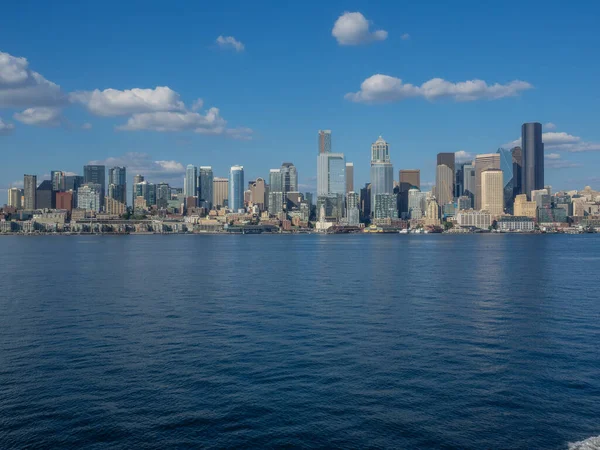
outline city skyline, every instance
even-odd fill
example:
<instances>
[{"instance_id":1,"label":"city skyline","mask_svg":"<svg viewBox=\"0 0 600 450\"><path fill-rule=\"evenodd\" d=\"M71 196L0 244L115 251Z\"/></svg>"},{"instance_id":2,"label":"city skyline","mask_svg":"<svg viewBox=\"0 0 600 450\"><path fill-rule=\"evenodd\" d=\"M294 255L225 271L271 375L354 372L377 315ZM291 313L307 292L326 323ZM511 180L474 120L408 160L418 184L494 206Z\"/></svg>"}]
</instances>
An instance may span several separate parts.
<instances>
[{"instance_id":1,"label":"city skyline","mask_svg":"<svg viewBox=\"0 0 600 450\"><path fill-rule=\"evenodd\" d=\"M73 20L82 10L68 10L60 5L43 12L57 24L74 26L77 39L49 40L36 24L41 19L19 4L9 4L0 20L1 64L19 76L0 81L0 147L7 151L0 172L0 195L22 182L13 174L34 173L42 181L53 170L57 151L65 157L59 170L78 174L82 165L93 163L128 167L129 175L139 172L162 182L182 178L187 164L211 164L215 173L225 177L231 164L244 164L247 179L269 176L263 167L276 167L288 159L297 165L301 191L315 191L313 148L315 128L334 129L333 148L355 164L355 186L361 186L370 179L364 147L381 133L394 147L394 168L420 167L423 186L434 183L437 171L432 161L439 152L486 154L512 143L522 122L538 121L544 125L545 182L566 190L576 181L595 185L600 135L593 123L594 62L587 56L600 40L582 24L594 17L595 5L573 11L538 3L497 5L491 15L465 5L450 12L471 24L469 33L451 27L446 15L434 15L423 5L377 5L331 2L321 8L290 6L299 15L297 24L277 44L253 31L245 22L250 15L259 24L279 18L279 10L258 18L246 4L238 3L227 24L215 18L224 10L208 12L193 8L179 21L196 21L194 40L155 42L154 27L167 27L162 6L147 7L147 22L130 24L131 31L119 37L137 50L116 67L114 60L122 49L97 30L86 33ZM345 11L358 13L377 30L385 30L385 39L370 41L370 34L333 32L338 19L345 17ZM545 63L557 53L571 55L574 48L579 67L577 83L567 83L574 75L563 67L545 70ZM522 34L498 39L486 32L496 22L508 19ZM307 64L307 50L316 65L331 61L326 72L300 74L295 67ZM167 71L151 62L145 49L157 45L173 48L160 56ZM559 18L569 17L581 26L558 27L551 35L548 30ZM99 28L115 20L105 12L97 12ZM86 74L78 64L83 49L96 48L85 60ZM458 66L455 62L464 45L469 45L469 57ZM486 51L493 47L498 58L512 63L499 66ZM185 127L163 122L181 113ZM433 38L427 30L432 20L443 39ZM471 34L485 29L474 48ZM207 66L219 67L215 75L198 69ZM535 25L525 20L529 13L536 15ZM34 72L49 83L35 83ZM518 45L526 40L535 53ZM549 39L561 45L558 50L547 44ZM185 51L199 61L190 64ZM428 133L428 125L434 125L436 133ZM107 44L98 49L96 39ZM216 42L218 36L233 37Z\"/></svg>"}]
</instances>

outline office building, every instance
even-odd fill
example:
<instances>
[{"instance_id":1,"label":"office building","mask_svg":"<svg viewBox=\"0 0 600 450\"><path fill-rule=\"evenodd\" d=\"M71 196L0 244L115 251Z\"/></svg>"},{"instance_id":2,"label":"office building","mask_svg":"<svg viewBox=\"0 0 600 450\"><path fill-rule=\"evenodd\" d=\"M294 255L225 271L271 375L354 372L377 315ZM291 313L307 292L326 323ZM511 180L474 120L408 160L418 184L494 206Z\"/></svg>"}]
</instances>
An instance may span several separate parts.
<instances>
[{"instance_id":1,"label":"office building","mask_svg":"<svg viewBox=\"0 0 600 450\"><path fill-rule=\"evenodd\" d=\"M397 202L396 195L392 194L375 194L375 202L374 219L384 219L388 218L393 219L398 217Z\"/></svg>"},{"instance_id":2,"label":"office building","mask_svg":"<svg viewBox=\"0 0 600 450\"><path fill-rule=\"evenodd\" d=\"M262 177L258 177L251 185L250 189L251 191L251 195L252 203L258 207L260 211L265 211L268 203L268 189L267 185L265 181Z\"/></svg>"},{"instance_id":3,"label":"office building","mask_svg":"<svg viewBox=\"0 0 600 450\"><path fill-rule=\"evenodd\" d=\"M66 177L64 172L62 171L51 171L50 174L50 180L52 184L52 189L56 192L64 191L66 188Z\"/></svg>"},{"instance_id":4,"label":"office building","mask_svg":"<svg viewBox=\"0 0 600 450\"><path fill-rule=\"evenodd\" d=\"M398 201L398 208L400 216L404 218L408 217L408 213L409 209L408 202L409 191L413 188L420 189L420 170L416 169L404 169L399 171Z\"/></svg>"},{"instance_id":5,"label":"office building","mask_svg":"<svg viewBox=\"0 0 600 450\"><path fill-rule=\"evenodd\" d=\"M371 166L370 170L371 190L371 208L374 213L378 211L383 211L385 207L378 209L376 202L378 194L393 194L394 187L393 172L393 167L390 159L389 150L389 144L380 136L371 146ZM379 197L386 202L387 207L387 197Z\"/></svg>"},{"instance_id":6,"label":"office building","mask_svg":"<svg viewBox=\"0 0 600 450\"><path fill-rule=\"evenodd\" d=\"M469 197L471 201L471 207L475 206L474 205L474 201L476 189L476 175L475 166L472 162L470 163L466 163L462 165L463 179L463 195Z\"/></svg>"},{"instance_id":7,"label":"office building","mask_svg":"<svg viewBox=\"0 0 600 450\"><path fill-rule=\"evenodd\" d=\"M361 188L360 195L360 202L361 220L366 221L371 215L371 183L366 183L364 188Z\"/></svg>"},{"instance_id":8,"label":"office building","mask_svg":"<svg viewBox=\"0 0 600 450\"><path fill-rule=\"evenodd\" d=\"M438 202L442 206L453 202L454 196L455 176L453 168L445 164L438 164L436 168L436 183L434 195L435 195ZM438 154L438 160L440 160L440 155L447 155L445 154Z\"/></svg>"},{"instance_id":9,"label":"office building","mask_svg":"<svg viewBox=\"0 0 600 450\"><path fill-rule=\"evenodd\" d=\"M36 188L36 209L55 209L55 192L52 188L52 180L45 180Z\"/></svg>"},{"instance_id":10,"label":"office building","mask_svg":"<svg viewBox=\"0 0 600 450\"><path fill-rule=\"evenodd\" d=\"M535 222L531 217L519 216L504 216L497 219L497 230L503 232L529 232L534 231L535 227Z\"/></svg>"},{"instance_id":11,"label":"office building","mask_svg":"<svg viewBox=\"0 0 600 450\"><path fill-rule=\"evenodd\" d=\"M327 221L334 222L340 222L344 216L345 194L329 194L327 195L317 197L317 211L320 211L319 220L324 216L320 213L322 212Z\"/></svg>"},{"instance_id":12,"label":"office building","mask_svg":"<svg viewBox=\"0 0 600 450\"><path fill-rule=\"evenodd\" d=\"M522 125L521 149L522 147L522 175L521 179L522 189L522 193L527 194L531 199L531 191L544 188L544 145L542 141L542 125L539 123L526 123Z\"/></svg>"},{"instance_id":13,"label":"office building","mask_svg":"<svg viewBox=\"0 0 600 450\"><path fill-rule=\"evenodd\" d=\"M36 210L36 197L37 179L37 175L30 175L24 174L24 184L23 207L26 210Z\"/></svg>"},{"instance_id":14,"label":"office building","mask_svg":"<svg viewBox=\"0 0 600 450\"><path fill-rule=\"evenodd\" d=\"M535 202L537 207L539 208L543 206L542 202L543 198L543 196L548 195L548 190L544 188L545 189L532 190L530 194L531 201Z\"/></svg>"},{"instance_id":15,"label":"office building","mask_svg":"<svg viewBox=\"0 0 600 450\"><path fill-rule=\"evenodd\" d=\"M318 135L318 154L325 153L330 153L332 148L331 134L331 130L319 130Z\"/></svg>"},{"instance_id":16,"label":"office building","mask_svg":"<svg viewBox=\"0 0 600 450\"><path fill-rule=\"evenodd\" d=\"M70 212L72 211L74 204L74 198L73 191L68 191L64 192L56 192L56 209L63 210Z\"/></svg>"},{"instance_id":17,"label":"office building","mask_svg":"<svg viewBox=\"0 0 600 450\"><path fill-rule=\"evenodd\" d=\"M439 205L434 196L427 201L426 212L425 225L430 226L439 226L441 222L440 223Z\"/></svg>"},{"instance_id":18,"label":"office building","mask_svg":"<svg viewBox=\"0 0 600 450\"><path fill-rule=\"evenodd\" d=\"M455 153L448 152L446 153L442 152L437 154L437 165L445 165L451 169L454 174L455 168Z\"/></svg>"},{"instance_id":19,"label":"office building","mask_svg":"<svg viewBox=\"0 0 600 450\"><path fill-rule=\"evenodd\" d=\"M457 199L457 206L458 210L468 210L472 208L471 198L467 196L462 196Z\"/></svg>"},{"instance_id":20,"label":"office building","mask_svg":"<svg viewBox=\"0 0 600 450\"><path fill-rule=\"evenodd\" d=\"M7 205L16 209L22 209L22 202L24 193L23 189L15 188L8 188L8 198Z\"/></svg>"},{"instance_id":21,"label":"office building","mask_svg":"<svg viewBox=\"0 0 600 450\"><path fill-rule=\"evenodd\" d=\"M158 209L164 209L168 208L169 202L171 199L171 189L168 183L160 183L156 185L156 204Z\"/></svg>"},{"instance_id":22,"label":"office building","mask_svg":"<svg viewBox=\"0 0 600 450\"><path fill-rule=\"evenodd\" d=\"M346 181L346 193L354 192L354 164L351 162L346 162L346 171L345 175Z\"/></svg>"},{"instance_id":23,"label":"office building","mask_svg":"<svg viewBox=\"0 0 600 450\"><path fill-rule=\"evenodd\" d=\"M138 174L134 176L133 181L134 184L137 184L144 181L144 176Z\"/></svg>"},{"instance_id":24,"label":"office building","mask_svg":"<svg viewBox=\"0 0 600 450\"><path fill-rule=\"evenodd\" d=\"M219 208L225 207L228 203L229 189L229 181L227 178L215 177L213 179L213 203L214 207Z\"/></svg>"},{"instance_id":25,"label":"office building","mask_svg":"<svg viewBox=\"0 0 600 450\"><path fill-rule=\"evenodd\" d=\"M477 155L475 161L475 202L474 202L476 210L481 210L481 175L485 170L492 169L500 169L500 155L496 153L487 154Z\"/></svg>"},{"instance_id":26,"label":"office building","mask_svg":"<svg viewBox=\"0 0 600 450\"><path fill-rule=\"evenodd\" d=\"M137 209L136 203L140 206L140 198L143 199L145 206L148 207L156 205L157 201L157 192L156 185L145 180L134 185L134 199L135 197L134 205Z\"/></svg>"},{"instance_id":27,"label":"office building","mask_svg":"<svg viewBox=\"0 0 600 450\"><path fill-rule=\"evenodd\" d=\"M78 208L90 211L94 211L99 212L101 209L101 200L102 186L97 183L86 183L80 187L77 192L77 202Z\"/></svg>"},{"instance_id":28,"label":"office building","mask_svg":"<svg viewBox=\"0 0 600 450\"><path fill-rule=\"evenodd\" d=\"M244 171L243 166L232 166L230 170L230 182L229 187L230 191L229 196L229 209L234 212L237 212L244 209Z\"/></svg>"},{"instance_id":29,"label":"office building","mask_svg":"<svg viewBox=\"0 0 600 450\"><path fill-rule=\"evenodd\" d=\"M499 169L488 169L481 173L481 210L487 211L495 217L504 213L504 194L503 171Z\"/></svg>"},{"instance_id":30,"label":"office building","mask_svg":"<svg viewBox=\"0 0 600 450\"><path fill-rule=\"evenodd\" d=\"M72 191L76 192L79 187L84 184L84 177L79 175L66 175L65 178L65 191Z\"/></svg>"},{"instance_id":31,"label":"office building","mask_svg":"<svg viewBox=\"0 0 600 450\"><path fill-rule=\"evenodd\" d=\"M344 157L343 153L323 153L318 155L317 186L317 196L332 194L341 194L344 198L346 190L346 186L345 177L346 169Z\"/></svg>"},{"instance_id":32,"label":"office building","mask_svg":"<svg viewBox=\"0 0 600 450\"><path fill-rule=\"evenodd\" d=\"M514 183L513 160L513 156L512 151L500 147L497 151L500 157L500 168L503 173L504 192L503 196L504 200L504 208L511 212L514 201Z\"/></svg>"},{"instance_id":33,"label":"office building","mask_svg":"<svg viewBox=\"0 0 600 450\"><path fill-rule=\"evenodd\" d=\"M197 166L191 165L187 165L185 174L184 183L184 196L189 197L198 195L197 188L198 177Z\"/></svg>"},{"instance_id":34,"label":"office building","mask_svg":"<svg viewBox=\"0 0 600 450\"><path fill-rule=\"evenodd\" d=\"M351 191L346 194L346 198L347 224L351 226L358 226L360 223L359 195L359 194L353 191Z\"/></svg>"},{"instance_id":35,"label":"office building","mask_svg":"<svg viewBox=\"0 0 600 450\"><path fill-rule=\"evenodd\" d=\"M200 166L198 173L198 190L199 206L206 208L208 210L212 209L213 203L213 184L214 178L213 171L211 166Z\"/></svg>"},{"instance_id":36,"label":"office building","mask_svg":"<svg viewBox=\"0 0 600 450\"><path fill-rule=\"evenodd\" d=\"M292 163L288 162L284 162L281 166L282 181L283 193L291 192L298 192L298 176L296 167Z\"/></svg>"},{"instance_id":37,"label":"office building","mask_svg":"<svg viewBox=\"0 0 600 450\"><path fill-rule=\"evenodd\" d=\"M513 201L516 196L522 193L522 151L521 147L517 146L511 149L512 162L513 186Z\"/></svg>"},{"instance_id":38,"label":"office building","mask_svg":"<svg viewBox=\"0 0 600 450\"><path fill-rule=\"evenodd\" d=\"M87 184L91 183L100 185L100 209L103 204L106 191L106 169L104 165L84 165L84 183Z\"/></svg>"},{"instance_id":39,"label":"office building","mask_svg":"<svg viewBox=\"0 0 600 450\"><path fill-rule=\"evenodd\" d=\"M487 211L482 211L468 210L466 211L459 211L456 215L455 219L458 225L463 228L489 229L492 223L492 214Z\"/></svg>"},{"instance_id":40,"label":"office building","mask_svg":"<svg viewBox=\"0 0 600 450\"><path fill-rule=\"evenodd\" d=\"M520 216L529 217L535 219L537 216L537 206L535 201L529 201L526 194L518 194L515 198L513 209L514 216Z\"/></svg>"},{"instance_id":41,"label":"office building","mask_svg":"<svg viewBox=\"0 0 600 450\"><path fill-rule=\"evenodd\" d=\"M124 205L127 203L126 196L126 167L121 167L116 166L108 169L108 197L111 198Z\"/></svg>"},{"instance_id":42,"label":"office building","mask_svg":"<svg viewBox=\"0 0 600 450\"><path fill-rule=\"evenodd\" d=\"M408 212L407 218L414 219L421 219L424 215L426 211L427 203L427 198L426 193L422 192L417 188L413 186L408 192Z\"/></svg>"}]
</instances>

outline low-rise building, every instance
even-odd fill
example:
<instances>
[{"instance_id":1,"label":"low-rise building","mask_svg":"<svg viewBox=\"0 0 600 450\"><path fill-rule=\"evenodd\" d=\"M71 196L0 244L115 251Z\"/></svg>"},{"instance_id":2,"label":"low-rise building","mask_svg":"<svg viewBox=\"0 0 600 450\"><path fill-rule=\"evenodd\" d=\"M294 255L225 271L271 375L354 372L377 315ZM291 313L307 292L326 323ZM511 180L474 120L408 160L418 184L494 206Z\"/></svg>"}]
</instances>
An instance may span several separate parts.
<instances>
[{"instance_id":1,"label":"low-rise building","mask_svg":"<svg viewBox=\"0 0 600 450\"><path fill-rule=\"evenodd\" d=\"M497 227L498 231L505 232L530 232L535 230L535 221L531 217L521 216L501 216L497 221Z\"/></svg>"},{"instance_id":2,"label":"low-rise building","mask_svg":"<svg viewBox=\"0 0 600 450\"><path fill-rule=\"evenodd\" d=\"M483 211L468 210L464 211L460 211L457 213L455 218L456 222L460 227L467 228L488 229L492 223L492 215L487 211Z\"/></svg>"}]
</instances>

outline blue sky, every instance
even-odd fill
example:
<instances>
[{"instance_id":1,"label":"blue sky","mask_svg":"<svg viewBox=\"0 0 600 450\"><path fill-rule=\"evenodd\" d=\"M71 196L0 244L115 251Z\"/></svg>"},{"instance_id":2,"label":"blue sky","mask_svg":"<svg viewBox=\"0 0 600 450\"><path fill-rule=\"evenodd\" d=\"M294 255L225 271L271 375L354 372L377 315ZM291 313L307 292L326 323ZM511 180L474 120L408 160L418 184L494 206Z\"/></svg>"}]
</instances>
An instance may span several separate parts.
<instances>
[{"instance_id":1,"label":"blue sky","mask_svg":"<svg viewBox=\"0 0 600 450\"><path fill-rule=\"evenodd\" d=\"M395 173L402 168L421 168L423 183L434 181L436 153L460 150L471 155L490 152L518 138L523 121L538 121L546 125L546 182L556 189L581 188L588 183L600 189L600 130L598 126L600 33L596 32L600 5L590 1L573 7L566 2L336 2L120 2L44 2L22 1L3 4L0 24L0 190L21 181L24 172L43 176L56 169L82 174L82 166L91 161L128 165L130 178L138 171L154 182L167 181L179 185L185 164L212 165L216 176L227 176L230 165L244 164L247 180L268 175L268 170L290 160L298 167L301 190L314 190L318 129L332 129L333 148L355 164L355 186L368 182L370 145L381 133L388 142Z\"/></svg>"}]
</instances>

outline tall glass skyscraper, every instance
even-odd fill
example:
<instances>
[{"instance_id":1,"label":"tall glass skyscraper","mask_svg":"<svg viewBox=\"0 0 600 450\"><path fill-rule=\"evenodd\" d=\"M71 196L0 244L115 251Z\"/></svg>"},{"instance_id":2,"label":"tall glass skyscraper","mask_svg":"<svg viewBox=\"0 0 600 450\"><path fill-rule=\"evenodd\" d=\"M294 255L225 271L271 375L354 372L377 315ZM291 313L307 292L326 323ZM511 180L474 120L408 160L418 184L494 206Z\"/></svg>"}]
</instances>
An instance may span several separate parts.
<instances>
[{"instance_id":1,"label":"tall glass skyscraper","mask_svg":"<svg viewBox=\"0 0 600 450\"><path fill-rule=\"evenodd\" d=\"M230 170L230 180L229 185L230 189L229 198L229 209L235 212L239 210L244 208L244 171L243 166L232 166Z\"/></svg>"},{"instance_id":2,"label":"tall glass skyscraper","mask_svg":"<svg viewBox=\"0 0 600 450\"><path fill-rule=\"evenodd\" d=\"M522 192L531 198L531 191L544 188L544 145L542 141L542 125L539 123L524 123L522 126L522 178Z\"/></svg>"},{"instance_id":3,"label":"tall glass skyscraper","mask_svg":"<svg viewBox=\"0 0 600 450\"><path fill-rule=\"evenodd\" d=\"M198 181L198 189L199 205L203 206L210 210L213 205L213 182L214 178L213 171L211 166L200 166L199 170Z\"/></svg>"},{"instance_id":4,"label":"tall glass skyscraper","mask_svg":"<svg viewBox=\"0 0 600 450\"><path fill-rule=\"evenodd\" d=\"M370 171L371 187L371 211L377 211L376 198L377 194L393 194L393 166L390 160L389 151L389 144L380 136L371 147L371 167Z\"/></svg>"},{"instance_id":5,"label":"tall glass skyscraper","mask_svg":"<svg viewBox=\"0 0 600 450\"><path fill-rule=\"evenodd\" d=\"M318 153L330 153L332 149L331 134L331 130L319 130L318 135Z\"/></svg>"},{"instance_id":6,"label":"tall glass skyscraper","mask_svg":"<svg viewBox=\"0 0 600 450\"><path fill-rule=\"evenodd\" d=\"M500 148L496 151L500 156L500 168L503 173L503 181L504 185L503 190L504 209L505 208L510 210L514 201L514 184L513 161L513 156L511 150Z\"/></svg>"},{"instance_id":7,"label":"tall glass skyscraper","mask_svg":"<svg viewBox=\"0 0 600 450\"><path fill-rule=\"evenodd\" d=\"M513 194L513 198L522 193L522 170L523 156L521 147L517 146L511 150L513 170L513 185L514 189Z\"/></svg>"},{"instance_id":8,"label":"tall glass skyscraper","mask_svg":"<svg viewBox=\"0 0 600 450\"><path fill-rule=\"evenodd\" d=\"M113 199L121 203L126 204L126 168L117 166L109 169L109 177L108 196Z\"/></svg>"},{"instance_id":9,"label":"tall glass skyscraper","mask_svg":"<svg viewBox=\"0 0 600 450\"><path fill-rule=\"evenodd\" d=\"M297 170L293 163L288 162L284 162L281 166L281 170L283 182L283 193L292 192L298 192L298 179Z\"/></svg>"},{"instance_id":10,"label":"tall glass skyscraper","mask_svg":"<svg viewBox=\"0 0 600 450\"><path fill-rule=\"evenodd\" d=\"M197 187L197 181L198 175L196 166L190 164L186 168L184 187L184 195L187 197L198 196Z\"/></svg>"},{"instance_id":11,"label":"tall glass skyscraper","mask_svg":"<svg viewBox=\"0 0 600 450\"><path fill-rule=\"evenodd\" d=\"M100 204L103 205L106 189L106 178L105 180L106 169L104 165L84 165L84 184L92 183L100 185Z\"/></svg>"}]
</instances>

